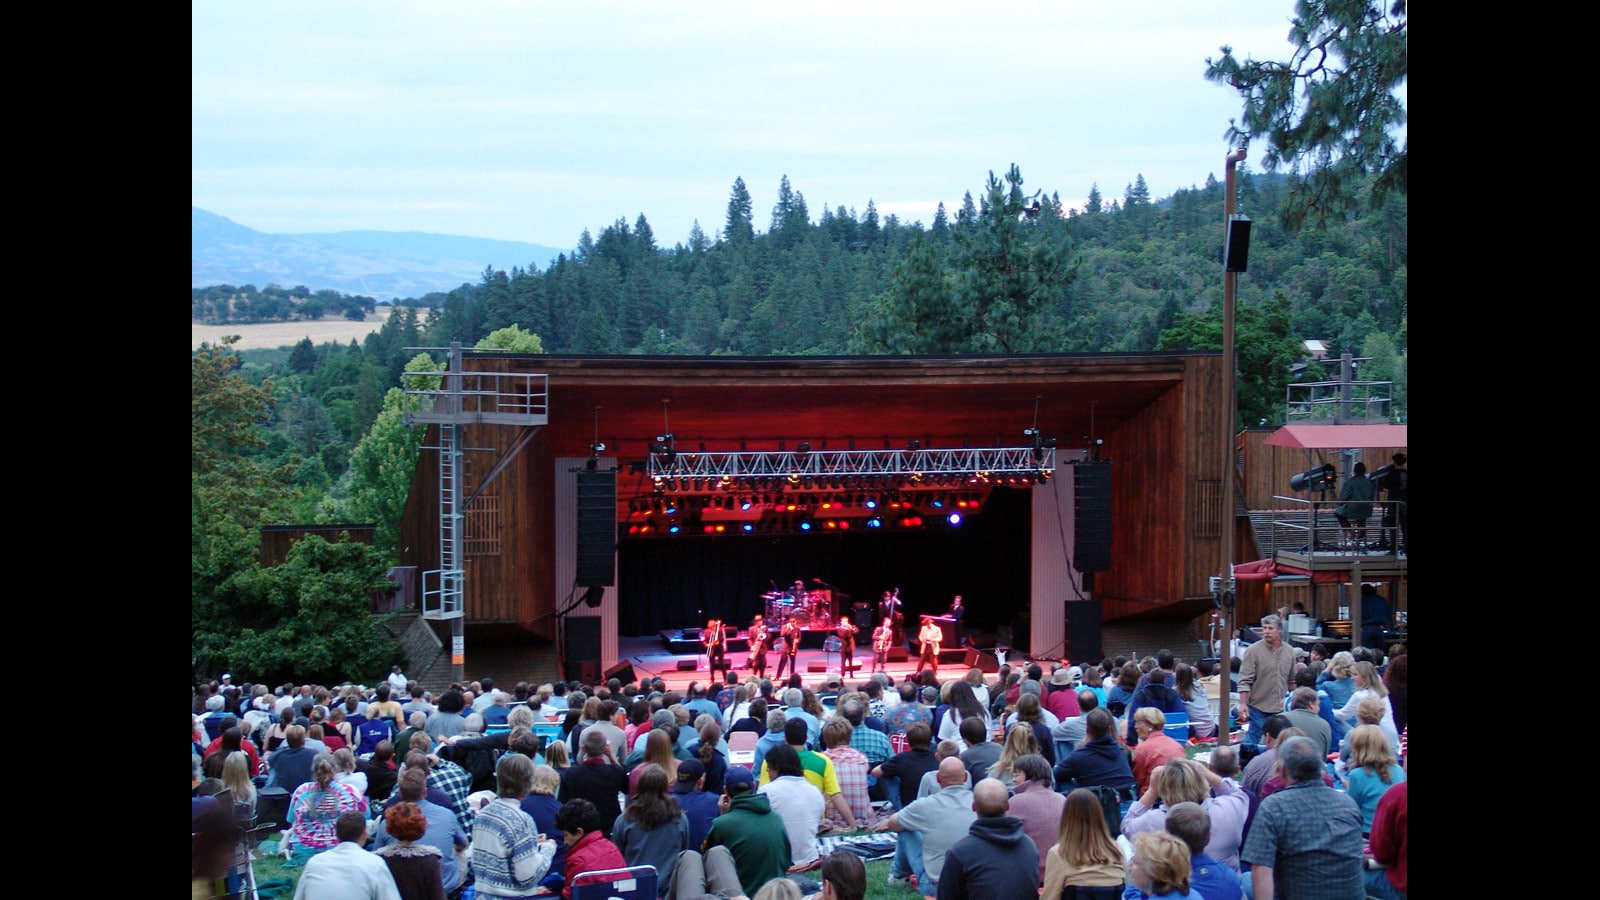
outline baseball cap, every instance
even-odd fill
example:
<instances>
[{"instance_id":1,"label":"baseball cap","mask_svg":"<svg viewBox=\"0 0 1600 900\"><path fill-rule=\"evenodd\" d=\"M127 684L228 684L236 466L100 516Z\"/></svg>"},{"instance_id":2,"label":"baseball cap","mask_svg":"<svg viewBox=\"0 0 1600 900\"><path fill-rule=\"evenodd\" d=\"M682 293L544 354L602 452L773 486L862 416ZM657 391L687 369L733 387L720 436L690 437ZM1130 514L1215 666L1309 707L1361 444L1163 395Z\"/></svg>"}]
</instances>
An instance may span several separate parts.
<instances>
[{"instance_id":1,"label":"baseball cap","mask_svg":"<svg viewBox=\"0 0 1600 900\"><path fill-rule=\"evenodd\" d=\"M1083 672L1080 666L1071 666L1068 671L1068 677L1072 682L1076 682L1082 679Z\"/></svg>"},{"instance_id":2,"label":"baseball cap","mask_svg":"<svg viewBox=\"0 0 1600 900\"><path fill-rule=\"evenodd\" d=\"M698 759L680 760L677 771L677 778L674 789L680 792L694 791L697 781L706 774L704 766Z\"/></svg>"},{"instance_id":3,"label":"baseball cap","mask_svg":"<svg viewBox=\"0 0 1600 900\"><path fill-rule=\"evenodd\" d=\"M741 765L729 767L724 777L724 787L729 789L740 786L754 788L755 780L751 770Z\"/></svg>"}]
</instances>

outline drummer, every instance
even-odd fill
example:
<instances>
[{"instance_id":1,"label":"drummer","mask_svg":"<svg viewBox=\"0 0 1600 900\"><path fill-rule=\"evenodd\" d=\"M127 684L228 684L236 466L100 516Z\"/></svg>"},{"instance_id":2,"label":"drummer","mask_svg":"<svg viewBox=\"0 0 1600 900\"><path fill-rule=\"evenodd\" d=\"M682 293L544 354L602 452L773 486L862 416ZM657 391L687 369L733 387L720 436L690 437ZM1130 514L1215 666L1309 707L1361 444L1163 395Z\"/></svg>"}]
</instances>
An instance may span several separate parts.
<instances>
[{"instance_id":1,"label":"drummer","mask_svg":"<svg viewBox=\"0 0 1600 900\"><path fill-rule=\"evenodd\" d=\"M792 600L797 604L803 604L807 602L808 596L803 580L796 580L791 587L788 593Z\"/></svg>"}]
</instances>

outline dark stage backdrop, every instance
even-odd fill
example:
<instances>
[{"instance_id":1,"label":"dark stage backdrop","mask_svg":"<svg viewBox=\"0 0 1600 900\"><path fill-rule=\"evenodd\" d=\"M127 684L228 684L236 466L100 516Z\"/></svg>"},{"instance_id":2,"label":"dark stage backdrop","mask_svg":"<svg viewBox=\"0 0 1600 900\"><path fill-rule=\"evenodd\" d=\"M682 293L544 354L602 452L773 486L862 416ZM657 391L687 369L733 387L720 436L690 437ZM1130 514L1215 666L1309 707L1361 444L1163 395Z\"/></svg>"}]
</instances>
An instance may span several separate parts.
<instances>
[{"instance_id":1,"label":"dark stage backdrop","mask_svg":"<svg viewBox=\"0 0 1600 900\"><path fill-rule=\"evenodd\" d=\"M954 593L964 595L967 628L988 632L1009 624L1028 610L1031 561L1031 496L1027 491L994 489L986 509L955 527L928 517L925 530L866 530L857 520L849 532L789 535L687 535L674 538L626 539L619 541L619 634L637 636L700 625L715 616L744 629L754 614L766 610L761 595L800 579L813 589L818 578L851 598L837 600L838 611L845 615L854 601L877 604L883 591L899 586L909 633L915 633L918 613L944 614Z\"/></svg>"}]
</instances>

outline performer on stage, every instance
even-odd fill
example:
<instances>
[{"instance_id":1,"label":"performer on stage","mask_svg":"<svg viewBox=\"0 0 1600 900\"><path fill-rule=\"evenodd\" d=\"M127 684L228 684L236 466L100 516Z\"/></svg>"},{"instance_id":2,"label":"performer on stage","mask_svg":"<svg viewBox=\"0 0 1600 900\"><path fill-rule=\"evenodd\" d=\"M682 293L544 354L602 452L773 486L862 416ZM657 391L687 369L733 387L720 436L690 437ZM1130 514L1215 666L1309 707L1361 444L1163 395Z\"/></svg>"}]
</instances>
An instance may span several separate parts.
<instances>
[{"instance_id":1,"label":"performer on stage","mask_svg":"<svg viewBox=\"0 0 1600 900\"><path fill-rule=\"evenodd\" d=\"M790 616L785 622L780 631L780 660L775 679L782 679L786 664L791 674L797 673L797 665L796 658L802 638L802 630L796 617Z\"/></svg>"},{"instance_id":2,"label":"performer on stage","mask_svg":"<svg viewBox=\"0 0 1600 900\"><path fill-rule=\"evenodd\" d=\"M729 667L725 656L726 644L726 637L724 627L720 619L710 619L702 632L701 639L708 657L710 670L713 675L720 669L726 671Z\"/></svg>"},{"instance_id":3,"label":"performer on stage","mask_svg":"<svg viewBox=\"0 0 1600 900\"><path fill-rule=\"evenodd\" d=\"M914 675L920 675L925 665L931 665L933 676L937 678L938 659L943 633L938 623L930 616L924 615L919 633L920 653L918 665Z\"/></svg>"},{"instance_id":4,"label":"performer on stage","mask_svg":"<svg viewBox=\"0 0 1600 900\"><path fill-rule=\"evenodd\" d=\"M898 595L899 588L895 588L891 591L885 591L882 600L879 605L880 622L887 621L891 623L894 644L905 644L904 620L900 599Z\"/></svg>"},{"instance_id":5,"label":"performer on stage","mask_svg":"<svg viewBox=\"0 0 1600 900\"><path fill-rule=\"evenodd\" d=\"M853 621L847 618L842 618L838 624L835 631L840 643L841 677L854 677L857 673L857 668L853 658L856 642L856 636L859 630Z\"/></svg>"},{"instance_id":6,"label":"performer on stage","mask_svg":"<svg viewBox=\"0 0 1600 900\"><path fill-rule=\"evenodd\" d=\"M758 678L764 678L766 674L766 652L770 637L764 618L761 614L757 613L753 618L748 635L749 650L750 650L747 666L750 672Z\"/></svg>"},{"instance_id":7,"label":"performer on stage","mask_svg":"<svg viewBox=\"0 0 1600 900\"><path fill-rule=\"evenodd\" d=\"M893 628L892 621L886 620L879 624L872 636L872 646L874 655L872 673L886 672L886 664L888 651L893 641Z\"/></svg>"},{"instance_id":8,"label":"performer on stage","mask_svg":"<svg viewBox=\"0 0 1600 900\"><path fill-rule=\"evenodd\" d=\"M947 616L954 620L952 632L956 644L958 648L966 646L966 641L963 622L964 610L962 594L955 594Z\"/></svg>"}]
</instances>

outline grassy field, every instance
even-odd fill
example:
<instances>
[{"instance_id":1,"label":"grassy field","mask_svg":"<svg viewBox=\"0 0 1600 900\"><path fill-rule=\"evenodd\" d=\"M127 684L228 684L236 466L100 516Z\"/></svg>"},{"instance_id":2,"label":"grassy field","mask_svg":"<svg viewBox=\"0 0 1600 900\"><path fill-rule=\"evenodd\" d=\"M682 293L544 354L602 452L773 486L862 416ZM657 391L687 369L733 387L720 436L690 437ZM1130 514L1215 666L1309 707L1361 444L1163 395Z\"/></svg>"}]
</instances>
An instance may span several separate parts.
<instances>
[{"instance_id":1,"label":"grassy field","mask_svg":"<svg viewBox=\"0 0 1600 900\"><path fill-rule=\"evenodd\" d=\"M885 859L866 862L867 883L866 900L915 900L919 893L909 887L888 885L887 880L891 860ZM264 884L273 879L282 878L292 882L299 876L300 868L283 868L283 857L277 855L257 860L255 867L257 884ZM290 889L280 896L287 898L292 896L292 883Z\"/></svg>"},{"instance_id":2,"label":"grassy field","mask_svg":"<svg viewBox=\"0 0 1600 900\"><path fill-rule=\"evenodd\" d=\"M353 322L337 316L321 320L243 325L209 325L191 324L191 350L198 350L202 342L217 344L224 335L239 335L241 339L234 345L236 349L243 350L291 347L307 337L316 345L332 342L346 344L353 339L359 343L368 335L381 329L392 311L392 307L380 306L362 322Z\"/></svg>"}]
</instances>

